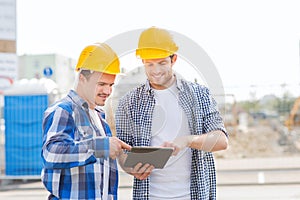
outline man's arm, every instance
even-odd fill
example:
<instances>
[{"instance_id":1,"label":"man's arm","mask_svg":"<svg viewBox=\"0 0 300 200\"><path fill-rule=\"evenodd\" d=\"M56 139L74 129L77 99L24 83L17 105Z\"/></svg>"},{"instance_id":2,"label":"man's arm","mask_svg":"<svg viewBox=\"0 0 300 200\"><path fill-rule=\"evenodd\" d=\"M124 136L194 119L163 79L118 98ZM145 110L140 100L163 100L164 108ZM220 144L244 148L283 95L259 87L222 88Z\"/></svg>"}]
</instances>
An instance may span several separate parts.
<instances>
[{"instance_id":1,"label":"man's arm","mask_svg":"<svg viewBox=\"0 0 300 200\"><path fill-rule=\"evenodd\" d=\"M173 142L174 144L180 148L189 147L194 149L198 149L204 151L210 152L223 150L227 149L228 145L228 139L224 132L220 131L216 130L218 131L212 131L208 133L199 135L191 135L183 137L176 138Z\"/></svg>"},{"instance_id":2,"label":"man's arm","mask_svg":"<svg viewBox=\"0 0 300 200\"><path fill-rule=\"evenodd\" d=\"M201 150L208 152L211 152L223 150L227 149L228 145L228 139L224 132L218 130L216 131L212 131L206 134L190 136L188 143L188 147Z\"/></svg>"},{"instance_id":3,"label":"man's arm","mask_svg":"<svg viewBox=\"0 0 300 200\"><path fill-rule=\"evenodd\" d=\"M100 137L92 138L80 141L75 141L74 138L76 127L75 123L72 116L69 112L65 110L58 106L54 111L50 113L46 113L45 118L43 122L43 128L44 134L42 152L42 158L46 168L69 168L78 166L82 166L88 164L96 162L96 156L105 158L109 156L109 146L110 142L108 137Z\"/></svg>"},{"instance_id":4,"label":"man's arm","mask_svg":"<svg viewBox=\"0 0 300 200\"><path fill-rule=\"evenodd\" d=\"M194 135L179 137L175 139L172 143L165 143L164 146L170 146L175 147L175 153L174 151L175 156L182 148L188 147L208 152L211 152L223 150L227 149L228 145L228 139L224 132L217 130L216 131L212 131L208 133L199 135Z\"/></svg>"},{"instance_id":5,"label":"man's arm","mask_svg":"<svg viewBox=\"0 0 300 200\"><path fill-rule=\"evenodd\" d=\"M195 123L202 123L202 129L198 129L196 132L200 131L202 134L193 135L189 137L188 143L188 147L205 151L210 152L216 151L223 150L227 149L228 143L228 135L226 130L224 126L223 120L218 109L217 103L213 97L210 93L209 89L206 87L200 87L195 94L197 98L199 105L200 110L199 112L203 114L200 120Z\"/></svg>"}]
</instances>

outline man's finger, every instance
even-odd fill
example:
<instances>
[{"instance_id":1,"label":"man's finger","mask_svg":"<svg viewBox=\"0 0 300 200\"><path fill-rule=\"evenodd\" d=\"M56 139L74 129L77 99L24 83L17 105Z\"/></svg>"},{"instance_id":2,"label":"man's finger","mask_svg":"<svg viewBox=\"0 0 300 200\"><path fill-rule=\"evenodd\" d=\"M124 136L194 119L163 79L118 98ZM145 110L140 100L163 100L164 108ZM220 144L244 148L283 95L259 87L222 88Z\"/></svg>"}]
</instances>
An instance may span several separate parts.
<instances>
[{"instance_id":1,"label":"man's finger","mask_svg":"<svg viewBox=\"0 0 300 200\"><path fill-rule=\"evenodd\" d=\"M119 139L120 143L122 149L131 150L132 147L126 143L120 140Z\"/></svg>"},{"instance_id":2,"label":"man's finger","mask_svg":"<svg viewBox=\"0 0 300 200\"><path fill-rule=\"evenodd\" d=\"M148 165L148 163L146 168L145 168L143 173L140 174L142 175L138 178L141 180L145 180L151 173L154 168L154 166L152 165Z\"/></svg>"},{"instance_id":3,"label":"man's finger","mask_svg":"<svg viewBox=\"0 0 300 200\"><path fill-rule=\"evenodd\" d=\"M133 169L134 174L135 173L139 173L138 172L143 165L142 163L139 163L135 165Z\"/></svg>"}]
</instances>

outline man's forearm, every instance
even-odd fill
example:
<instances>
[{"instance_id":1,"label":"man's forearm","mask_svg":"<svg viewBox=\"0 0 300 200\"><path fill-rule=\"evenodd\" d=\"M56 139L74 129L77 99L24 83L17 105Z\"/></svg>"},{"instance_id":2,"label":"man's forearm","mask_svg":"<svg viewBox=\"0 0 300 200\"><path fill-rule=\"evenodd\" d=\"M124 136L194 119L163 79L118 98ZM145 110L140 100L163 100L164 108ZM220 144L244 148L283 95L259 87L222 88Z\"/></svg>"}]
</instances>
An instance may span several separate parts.
<instances>
[{"instance_id":1,"label":"man's forearm","mask_svg":"<svg viewBox=\"0 0 300 200\"><path fill-rule=\"evenodd\" d=\"M226 135L222 131L216 130L218 131L213 131L208 133L199 135L195 135L189 136L188 142L188 146L191 148L197 149L205 151L210 152L218 151L227 149L228 143L228 139Z\"/></svg>"}]
</instances>

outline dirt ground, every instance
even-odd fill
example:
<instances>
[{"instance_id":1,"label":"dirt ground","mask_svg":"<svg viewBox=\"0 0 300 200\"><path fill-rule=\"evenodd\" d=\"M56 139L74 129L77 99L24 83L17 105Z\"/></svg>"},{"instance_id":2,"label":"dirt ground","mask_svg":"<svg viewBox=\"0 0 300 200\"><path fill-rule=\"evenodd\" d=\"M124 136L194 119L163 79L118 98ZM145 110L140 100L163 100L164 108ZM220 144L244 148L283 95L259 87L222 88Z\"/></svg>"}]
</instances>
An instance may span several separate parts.
<instances>
[{"instance_id":1,"label":"dirt ground","mask_svg":"<svg viewBox=\"0 0 300 200\"><path fill-rule=\"evenodd\" d=\"M265 122L260 122L247 127L247 129L242 131L237 127L227 127L229 134L229 147L226 151L215 152L215 156L218 158L244 158L267 157L290 156L299 155L300 151L300 130L289 131L284 127L277 122L263 121Z\"/></svg>"}]
</instances>

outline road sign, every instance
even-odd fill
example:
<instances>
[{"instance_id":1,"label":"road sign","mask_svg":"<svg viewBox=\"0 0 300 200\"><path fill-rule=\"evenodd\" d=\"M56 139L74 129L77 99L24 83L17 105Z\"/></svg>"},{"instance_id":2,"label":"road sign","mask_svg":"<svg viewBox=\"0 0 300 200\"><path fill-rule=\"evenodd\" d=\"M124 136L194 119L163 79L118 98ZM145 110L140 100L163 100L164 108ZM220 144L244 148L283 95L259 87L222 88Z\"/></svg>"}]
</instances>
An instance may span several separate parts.
<instances>
[{"instance_id":1,"label":"road sign","mask_svg":"<svg viewBox=\"0 0 300 200\"><path fill-rule=\"evenodd\" d=\"M45 67L43 71L43 74L47 77L51 77L53 73L53 71L51 67Z\"/></svg>"}]
</instances>

